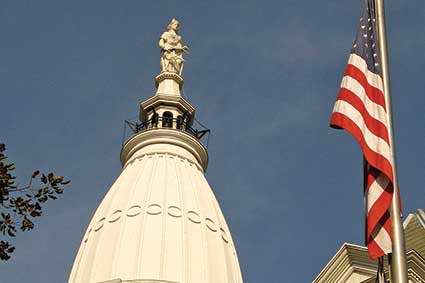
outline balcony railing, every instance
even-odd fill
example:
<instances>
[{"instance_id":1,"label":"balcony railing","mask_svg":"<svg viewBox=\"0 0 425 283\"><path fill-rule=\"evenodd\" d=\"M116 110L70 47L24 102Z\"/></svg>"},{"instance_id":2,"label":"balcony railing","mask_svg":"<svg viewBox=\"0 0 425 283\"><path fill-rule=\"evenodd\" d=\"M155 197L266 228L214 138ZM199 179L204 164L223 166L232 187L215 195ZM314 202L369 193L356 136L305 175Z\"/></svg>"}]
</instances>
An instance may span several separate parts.
<instances>
[{"instance_id":1,"label":"balcony railing","mask_svg":"<svg viewBox=\"0 0 425 283\"><path fill-rule=\"evenodd\" d=\"M200 128L196 129L185 120L181 118L175 118L160 116L162 117L156 117L156 119L150 119L144 122L136 122L125 120L124 130L123 137L123 144L128 137L129 139L129 134L135 134L146 130L158 128L172 129L184 132L194 137L199 140L207 147L209 139L210 129L205 128L201 123L195 121L195 124ZM131 133L127 132L128 127L131 131Z\"/></svg>"}]
</instances>

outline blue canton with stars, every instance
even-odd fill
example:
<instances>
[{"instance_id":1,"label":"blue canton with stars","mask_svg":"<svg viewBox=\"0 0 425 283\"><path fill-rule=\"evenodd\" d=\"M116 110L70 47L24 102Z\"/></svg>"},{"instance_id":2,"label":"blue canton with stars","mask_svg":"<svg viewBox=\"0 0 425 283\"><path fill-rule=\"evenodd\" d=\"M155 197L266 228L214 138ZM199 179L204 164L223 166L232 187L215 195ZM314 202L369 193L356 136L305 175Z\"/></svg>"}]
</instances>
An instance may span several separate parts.
<instances>
[{"instance_id":1,"label":"blue canton with stars","mask_svg":"<svg viewBox=\"0 0 425 283\"><path fill-rule=\"evenodd\" d=\"M381 66L379 57L378 53L378 49L376 25L376 18L374 0L365 0L365 5L362 17L360 19L360 26L355 39L353 47L351 53L357 54L365 60L367 64L369 70L379 75L382 75L381 70Z\"/></svg>"}]
</instances>

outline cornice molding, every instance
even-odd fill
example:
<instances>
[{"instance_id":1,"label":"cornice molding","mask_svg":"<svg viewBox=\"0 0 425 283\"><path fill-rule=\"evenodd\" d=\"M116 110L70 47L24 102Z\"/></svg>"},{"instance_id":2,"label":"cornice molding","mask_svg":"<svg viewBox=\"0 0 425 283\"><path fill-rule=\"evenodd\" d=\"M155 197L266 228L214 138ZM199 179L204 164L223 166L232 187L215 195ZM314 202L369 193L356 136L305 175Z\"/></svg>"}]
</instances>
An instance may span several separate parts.
<instances>
[{"instance_id":1,"label":"cornice molding","mask_svg":"<svg viewBox=\"0 0 425 283\"><path fill-rule=\"evenodd\" d=\"M150 145L160 144L176 146L188 152L199 165L201 169L205 172L208 165L208 154L207 150L201 142L188 134L180 130L165 128L153 128L138 133L129 138L124 144L121 150L120 157L121 163L123 167L134 158L138 158L135 153ZM164 147L158 152L154 148L152 152L146 152L143 154L157 153L170 153L176 155L180 155L184 158L188 158L187 153L175 150L173 147Z\"/></svg>"},{"instance_id":2,"label":"cornice molding","mask_svg":"<svg viewBox=\"0 0 425 283\"><path fill-rule=\"evenodd\" d=\"M419 253L414 250L410 250L406 255L407 267L409 282L418 283L425 283L425 260ZM375 276L372 276L372 277L368 279L361 282L362 283L375 283ZM389 275L388 268L386 268L385 275L386 273L386 278L390 279L389 278Z\"/></svg>"},{"instance_id":3,"label":"cornice molding","mask_svg":"<svg viewBox=\"0 0 425 283\"><path fill-rule=\"evenodd\" d=\"M161 82L167 79L171 79L178 83L180 90L182 89L184 83L184 79L179 75L177 73L167 72L163 72L161 73L155 77L155 86L158 88L160 82Z\"/></svg>"},{"instance_id":4,"label":"cornice molding","mask_svg":"<svg viewBox=\"0 0 425 283\"><path fill-rule=\"evenodd\" d=\"M369 257L366 248L361 246L356 245L347 243L344 243L338 251L334 256L314 280L313 283L326 283L345 282L353 273L362 274L366 276L375 274L376 270L376 264Z\"/></svg>"}]
</instances>

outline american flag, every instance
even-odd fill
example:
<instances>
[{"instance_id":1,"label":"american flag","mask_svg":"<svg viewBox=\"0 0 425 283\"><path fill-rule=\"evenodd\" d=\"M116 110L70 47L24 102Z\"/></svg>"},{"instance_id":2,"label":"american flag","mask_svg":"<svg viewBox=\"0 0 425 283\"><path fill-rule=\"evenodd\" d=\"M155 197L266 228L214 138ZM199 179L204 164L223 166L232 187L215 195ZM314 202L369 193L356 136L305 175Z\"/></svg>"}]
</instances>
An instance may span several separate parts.
<instances>
[{"instance_id":1,"label":"american flag","mask_svg":"<svg viewBox=\"0 0 425 283\"><path fill-rule=\"evenodd\" d=\"M376 259L391 252L392 245L391 240L392 231L389 211L393 195L393 161L388 129L390 125L386 109L382 77L381 64L378 53L378 49L374 0L364 0L365 5L356 38L353 45L337 99L332 114L330 123L331 127L344 129L354 136L361 147L365 162L365 186L364 190L366 218L366 244L371 258Z\"/></svg>"}]
</instances>

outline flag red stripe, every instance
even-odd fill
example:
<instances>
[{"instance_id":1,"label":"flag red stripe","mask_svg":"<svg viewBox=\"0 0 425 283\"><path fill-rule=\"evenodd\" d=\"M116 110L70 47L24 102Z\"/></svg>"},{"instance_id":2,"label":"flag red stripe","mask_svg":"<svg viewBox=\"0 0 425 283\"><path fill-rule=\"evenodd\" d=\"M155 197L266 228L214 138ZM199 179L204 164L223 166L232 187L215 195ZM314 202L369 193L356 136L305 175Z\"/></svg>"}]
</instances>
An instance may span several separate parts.
<instances>
[{"instance_id":1,"label":"flag red stripe","mask_svg":"<svg viewBox=\"0 0 425 283\"><path fill-rule=\"evenodd\" d=\"M370 84L369 83L366 77L365 73L364 73L354 65L348 64L346 68L345 73L344 75L349 76L355 79L364 87L366 94L369 98L372 101L381 106L386 110L385 100L384 93L379 89L375 87Z\"/></svg>"},{"instance_id":2,"label":"flag red stripe","mask_svg":"<svg viewBox=\"0 0 425 283\"><path fill-rule=\"evenodd\" d=\"M360 145L364 154L365 158L370 165L378 169L386 174L392 182L393 179L392 166L389 160L388 160L381 155L371 150L364 139L363 134L360 128L350 119L345 115L341 113L337 112L333 112L330 123L333 127L337 127L342 128L348 131L357 141Z\"/></svg>"},{"instance_id":3,"label":"flag red stripe","mask_svg":"<svg viewBox=\"0 0 425 283\"><path fill-rule=\"evenodd\" d=\"M388 185L381 194L379 198L373 203L371 207L368 207L367 222L367 233L368 235L372 233L378 223L380 223L381 219L385 214L388 210L391 205L392 198L393 194L393 188L392 183L389 183Z\"/></svg>"},{"instance_id":4,"label":"flag red stripe","mask_svg":"<svg viewBox=\"0 0 425 283\"><path fill-rule=\"evenodd\" d=\"M383 139L389 144L389 140L387 128L383 123L376 119L371 116L367 110L364 104L357 95L354 94L349 90L345 88L341 88L338 96L336 100L343 100L349 103L361 113L367 127L372 133L379 137Z\"/></svg>"},{"instance_id":5,"label":"flag red stripe","mask_svg":"<svg viewBox=\"0 0 425 283\"><path fill-rule=\"evenodd\" d=\"M367 246L369 255L372 260L375 260L384 255L385 253L375 241L373 238L369 240Z\"/></svg>"},{"instance_id":6,"label":"flag red stripe","mask_svg":"<svg viewBox=\"0 0 425 283\"><path fill-rule=\"evenodd\" d=\"M368 234L366 242L367 242L368 251L371 258L375 260L376 259L386 254L386 253L372 235L373 234ZM382 217L378 225L379 225L379 229L383 229L387 235L391 238L392 229L391 228L391 220L390 215L388 211L386 211L386 212ZM368 219L366 219L367 223Z\"/></svg>"}]
</instances>

